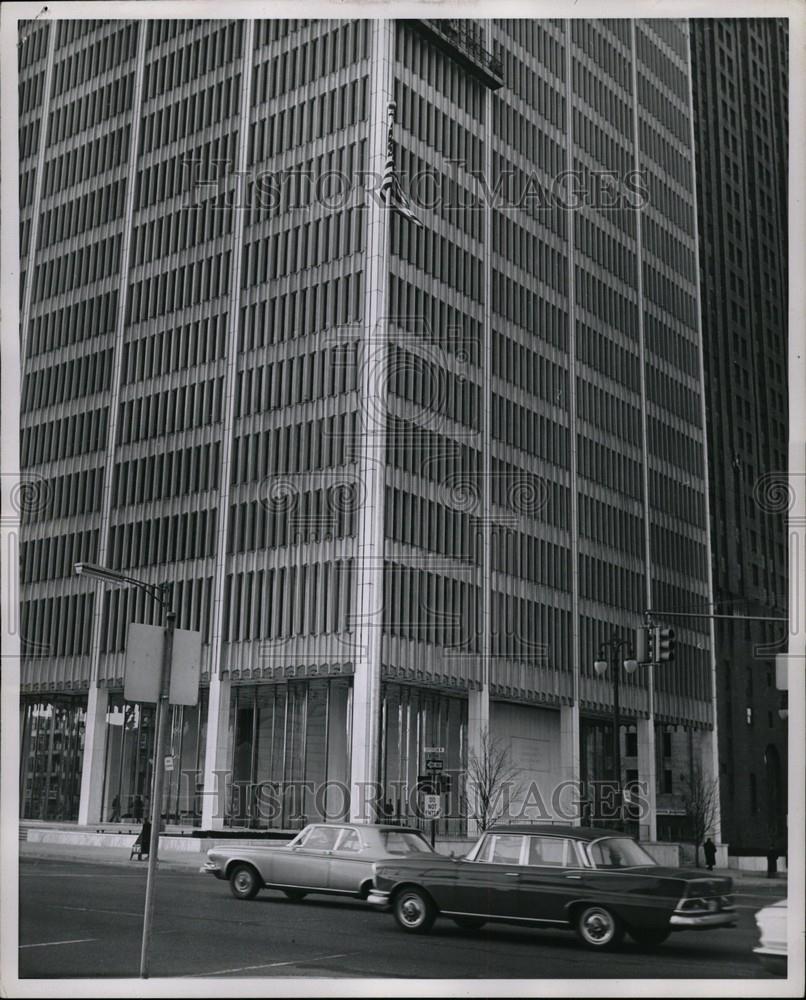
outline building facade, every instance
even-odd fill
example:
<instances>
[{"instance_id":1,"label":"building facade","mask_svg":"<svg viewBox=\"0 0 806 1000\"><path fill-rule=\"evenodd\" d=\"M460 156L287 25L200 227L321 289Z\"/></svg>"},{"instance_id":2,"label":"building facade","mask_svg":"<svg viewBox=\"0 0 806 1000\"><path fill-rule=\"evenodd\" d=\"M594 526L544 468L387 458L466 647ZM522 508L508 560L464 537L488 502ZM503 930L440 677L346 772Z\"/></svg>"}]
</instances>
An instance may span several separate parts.
<instances>
[{"instance_id":1,"label":"building facade","mask_svg":"<svg viewBox=\"0 0 806 1000\"><path fill-rule=\"evenodd\" d=\"M692 21L699 230L710 466L714 599L720 612L758 617L787 618L787 515L775 493L786 480L788 439L787 346L787 296L788 32L785 20ZM783 850L786 836L786 794L787 724L780 712L786 708L775 679L775 655L786 651L786 623L718 621L716 634L723 831L733 848L764 852L771 844Z\"/></svg>"},{"instance_id":2,"label":"building facade","mask_svg":"<svg viewBox=\"0 0 806 1000\"><path fill-rule=\"evenodd\" d=\"M561 791L613 778L614 677L593 671L604 640L632 640L645 614L706 606L711 596L689 27L678 21L65 21L20 26L21 285L23 358L22 465L42 487L23 524L22 814L87 822L138 814L148 794L153 754L153 706L125 703L123 685L127 625L158 622L158 611L140 590L103 589L72 572L82 559L172 586L178 626L203 633L202 689L198 706L173 709L166 813L171 821L204 826L294 827L309 818L361 813L363 790L379 782L382 812L408 819L429 747L457 781L498 741L520 776L512 798L532 816L564 816ZM676 660L620 675L620 779L643 781L646 809L633 816L643 838L670 836L695 773L716 779L715 648L710 628L694 619L678 624ZM410 211L391 211L380 192L391 154ZM443 830L464 830L469 812L458 803Z\"/></svg>"}]
</instances>

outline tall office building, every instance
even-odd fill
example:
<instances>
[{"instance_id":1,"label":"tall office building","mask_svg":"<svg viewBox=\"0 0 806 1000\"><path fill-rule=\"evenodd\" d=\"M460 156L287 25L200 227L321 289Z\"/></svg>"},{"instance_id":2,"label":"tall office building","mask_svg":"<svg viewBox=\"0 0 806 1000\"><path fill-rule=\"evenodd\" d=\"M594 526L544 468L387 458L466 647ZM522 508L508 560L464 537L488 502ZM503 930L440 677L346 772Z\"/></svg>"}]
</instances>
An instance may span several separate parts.
<instances>
[{"instance_id":1,"label":"tall office building","mask_svg":"<svg viewBox=\"0 0 806 1000\"><path fill-rule=\"evenodd\" d=\"M779 501L786 478L788 437L787 354L787 294L788 34L786 21L745 19L691 22L702 300L711 485L714 599L722 613L785 618L787 601L786 509ZM775 654L785 651L786 625L775 622L717 622L719 754L723 788L722 815L724 835L738 849L765 851L771 842L780 849L786 835L786 722L778 713L785 706L775 681Z\"/></svg>"},{"instance_id":2,"label":"tall office building","mask_svg":"<svg viewBox=\"0 0 806 1000\"><path fill-rule=\"evenodd\" d=\"M72 573L75 561L93 561L172 588L179 627L203 633L200 705L173 710L167 814L183 823L289 827L311 817L360 811L360 783L380 780L385 813L406 817L429 748L457 776L484 753L485 733L505 747L535 816L562 814L561 783L610 779L614 772L614 675L593 669L601 655L618 663L622 778L647 782L641 836L670 836L691 775L715 770L714 666L710 631L697 620L679 622L674 662L621 670L644 612L704 606L711 598L688 28L678 21L69 21L21 26L23 467L42 481L41 501L24 525L22 815L90 821L138 809L148 789L153 743L153 709L122 698L127 625L158 618L143 591L103 588ZM381 194L393 166L403 192L392 212ZM266 805L281 783L299 793Z\"/></svg>"}]
</instances>

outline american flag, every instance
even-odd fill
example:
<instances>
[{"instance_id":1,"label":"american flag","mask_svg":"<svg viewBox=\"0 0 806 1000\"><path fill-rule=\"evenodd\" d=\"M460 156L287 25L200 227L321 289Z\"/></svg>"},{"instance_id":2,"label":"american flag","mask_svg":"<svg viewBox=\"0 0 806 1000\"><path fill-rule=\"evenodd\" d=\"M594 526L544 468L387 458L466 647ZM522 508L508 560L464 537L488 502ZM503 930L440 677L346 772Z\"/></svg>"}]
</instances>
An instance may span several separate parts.
<instances>
[{"instance_id":1,"label":"american flag","mask_svg":"<svg viewBox=\"0 0 806 1000\"><path fill-rule=\"evenodd\" d=\"M396 104L392 101L387 108L388 127L387 148L387 154L380 191L387 205L418 227L422 228L423 224L412 211L409 201L401 187L395 164L395 153L394 128L396 117Z\"/></svg>"}]
</instances>

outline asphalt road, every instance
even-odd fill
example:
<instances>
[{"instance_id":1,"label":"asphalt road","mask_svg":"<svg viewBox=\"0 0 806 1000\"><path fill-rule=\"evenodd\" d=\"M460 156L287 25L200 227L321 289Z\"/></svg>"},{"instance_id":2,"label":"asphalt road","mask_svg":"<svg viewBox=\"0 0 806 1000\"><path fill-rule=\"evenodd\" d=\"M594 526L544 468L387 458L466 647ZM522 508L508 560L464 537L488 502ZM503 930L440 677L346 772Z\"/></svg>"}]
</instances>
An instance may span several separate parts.
<instances>
[{"instance_id":1,"label":"asphalt road","mask_svg":"<svg viewBox=\"0 0 806 1000\"><path fill-rule=\"evenodd\" d=\"M739 919L736 929L676 934L649 954L628 942L617 952L606 955L587 953L570 932L490 925L477 932L462 931L446 918L438 920L430 936L403 935L390 914L376 912L357 901L312 896L301 902L288 901L281 893L265 890L248 903L233 898L226 883L192 871L159 872L151 977L192 976L284 976L446 978L770 978L751 953L756 941L753 912L782 895L781 887L750 888L737 896ZM20 978L138 977L146 868L20 858Z\"/></svg>"}]
</instances>

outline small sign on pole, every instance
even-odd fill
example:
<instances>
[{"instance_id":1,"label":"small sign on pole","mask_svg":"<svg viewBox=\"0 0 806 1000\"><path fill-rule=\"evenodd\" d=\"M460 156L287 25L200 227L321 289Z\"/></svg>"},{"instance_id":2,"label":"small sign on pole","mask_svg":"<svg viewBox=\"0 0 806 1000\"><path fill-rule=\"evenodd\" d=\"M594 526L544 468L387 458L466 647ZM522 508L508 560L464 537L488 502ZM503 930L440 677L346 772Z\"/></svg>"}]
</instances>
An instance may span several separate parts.
<instances>
[{"instance_id":1,"label":"small sign on pole","mask_svg":"<svg viewBox=\"0 0 806 1000\"><path fill-rule=\"evenodd\" d=\"M435 759L427 759L425 763L426 770L431 771L442 771L444 767L444 762L439 759Z\"/></svg>"},{"instance_id":2,"label":"small sign on pole","mask_svg":"<svg viewBox=\"0 0 806 1000\"><path fill-rule=\"evenodd\" d=\"M440 818L441 814L441 805L440 796L435 794L426 794L423 798L423 810L424 818L434 820Z\"/></svg>"}]
</instances>

